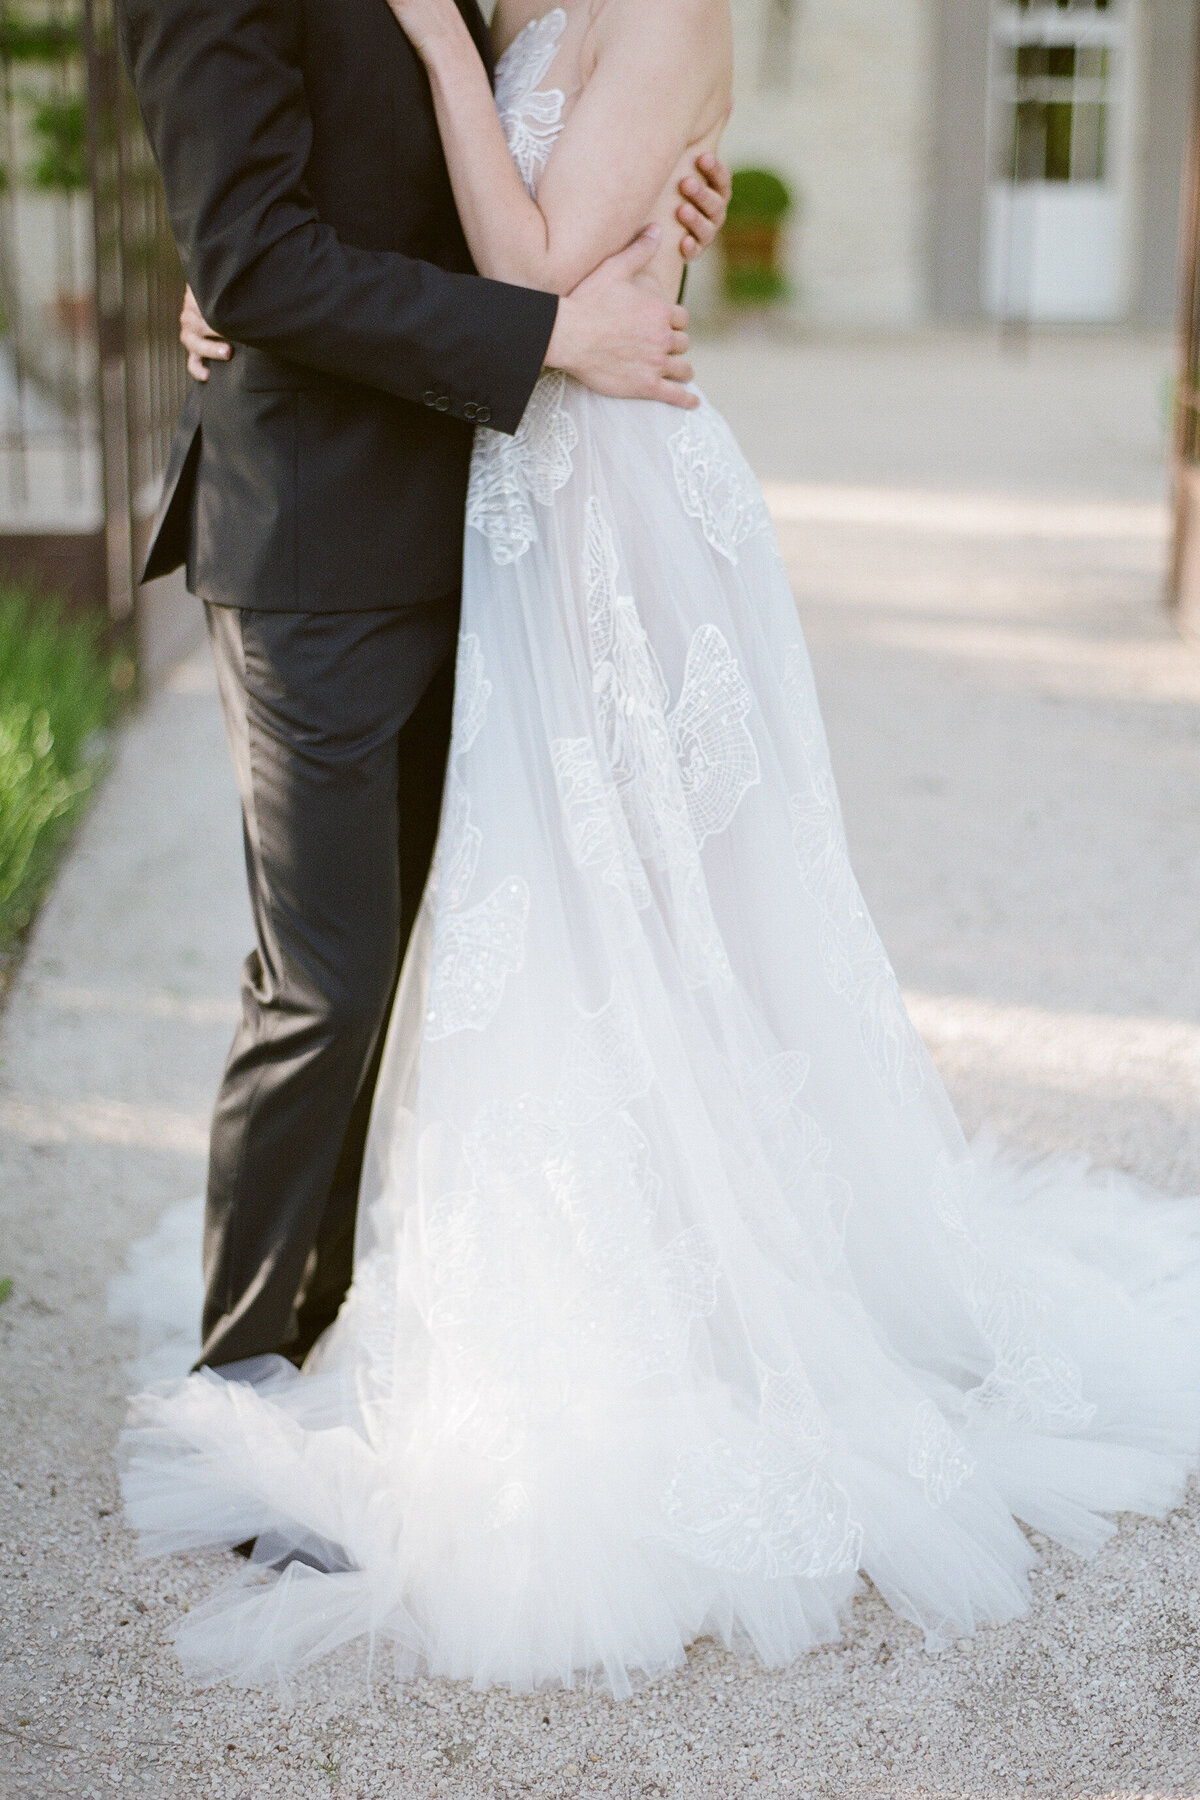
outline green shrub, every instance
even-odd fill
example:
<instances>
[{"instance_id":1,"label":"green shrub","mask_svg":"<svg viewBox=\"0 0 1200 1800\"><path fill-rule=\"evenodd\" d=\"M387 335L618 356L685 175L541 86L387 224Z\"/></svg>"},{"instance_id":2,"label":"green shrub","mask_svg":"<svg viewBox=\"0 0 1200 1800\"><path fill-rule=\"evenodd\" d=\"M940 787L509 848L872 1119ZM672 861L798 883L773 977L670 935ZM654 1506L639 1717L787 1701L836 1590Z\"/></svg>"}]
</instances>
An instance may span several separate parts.
<instances>
[{"instance_id":1,"label":"green shrub","mask_svg":"<svg viewBox=\"0 0 1200 1800\"><path fill-rule=\"evenodd\" d=\"M57 604L9 590L0 592L0 948L27 924L53 866L54 856L81 809L98 773L98 737L111 715L112 688L98 630L92 620L66 619Z\"/></svg>"},{"instance_id":2,"label":"green shrub","mask_svg":"<svg viewBox=\"0 0 1200 1800\"><path fill-rule=\"evenodd\" d=\"M764 266L746 266L726 269L725 285L728 297L736 303L750 305L762 305L786 299L791 291L786 276L776 269Z\"/></svg>"},{"instance_id":3,"label":"green shrub","mask_svg":"<svg viewBox=\"0 0 1200 1800\"><path fill-rule=\"evenodd\" d=\"M76 20L33 20L23 18L9 5L0 18L0 57L7 61L37 64L60 64L83 50L83 34L80 22Z\"/></svg>"},{"instance_id":4,"label":"green shrub","mask_svg":"<svg viewBox=\"0 0 1200 1800\"><path fill-rule=\"evenodd\" d=\"M769 169L743 168L733 172L731 197L728 212L728 221L732 223L779 223L791 212L793 203L791 192L781 177Z\"/></svg>"},{"instance_id":5,"label":"green shrub","mask_svg":"<svg viewBox=\"0 0 1200 1800\"><path fill-rule=\"evenodd\" d=\"M40 148L32 171L35 185L41 189L66 192L80 192L88 186L87 127L85 103L80 97L47 100L34 107L31 122Z\"/></svg>"}]
</instances>

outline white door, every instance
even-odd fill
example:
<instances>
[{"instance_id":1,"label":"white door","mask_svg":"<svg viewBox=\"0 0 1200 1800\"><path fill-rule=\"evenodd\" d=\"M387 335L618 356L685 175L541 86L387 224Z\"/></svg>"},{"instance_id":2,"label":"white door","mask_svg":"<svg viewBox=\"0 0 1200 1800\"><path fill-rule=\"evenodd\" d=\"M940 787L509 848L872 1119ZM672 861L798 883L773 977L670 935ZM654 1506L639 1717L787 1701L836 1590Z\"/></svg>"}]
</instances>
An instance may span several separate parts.
<instances>
[{"instance_id":1,"label":"white door","mask_svg":"<svg viewBox=\"0 0 1200 1800\"><path fill-rule=\"evenodd\" d=\"M1131 82L1128 0L999 0L994 13L991 78L991 176L987 199L985 297L994 316L1016 320L1097 322L1121 318L1127 305L1128 98Z\"/></svg>"}]
</instances>

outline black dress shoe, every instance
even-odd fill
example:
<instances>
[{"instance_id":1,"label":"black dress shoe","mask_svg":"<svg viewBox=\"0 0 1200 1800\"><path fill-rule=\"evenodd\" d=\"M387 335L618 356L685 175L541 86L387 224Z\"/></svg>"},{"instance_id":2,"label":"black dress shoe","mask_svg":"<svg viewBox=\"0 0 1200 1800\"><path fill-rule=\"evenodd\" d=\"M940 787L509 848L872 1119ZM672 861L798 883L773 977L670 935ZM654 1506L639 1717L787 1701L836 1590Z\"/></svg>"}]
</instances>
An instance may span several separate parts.
<instances>
[{"instance_id":1,"label":"black dress shoe","mask_svg":"<svg viewBox=\"0 0 1200 1800\"><path fill-rule=\"evenodd\" d=\"M350 1566L329 1545L329 1555L326 1559L313 1551L295 1548L282 1551L278 1557L268 1559L257 1565L280 1573L292 1563L304 1565L322 1573L344 1572ZM252 1538L230 1547L232 1553L247 1561L251 1561L258 1543L258 1538Z\"/></svg>"}]
</instances>

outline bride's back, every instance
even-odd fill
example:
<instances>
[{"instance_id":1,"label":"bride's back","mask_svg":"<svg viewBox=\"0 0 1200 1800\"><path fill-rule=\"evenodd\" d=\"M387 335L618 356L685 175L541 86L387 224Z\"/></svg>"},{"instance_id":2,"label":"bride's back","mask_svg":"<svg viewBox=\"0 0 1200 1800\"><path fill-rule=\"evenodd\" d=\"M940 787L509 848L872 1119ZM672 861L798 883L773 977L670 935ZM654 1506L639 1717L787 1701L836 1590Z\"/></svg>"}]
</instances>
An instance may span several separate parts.
<instances>
[{"instance_id":1,"label":"bride's back","mask_svg":"<svg viewBox=\"0 0 1200 1800\"><path fill-rule=\"evenodd\" d=\"M538 201L585 214L596 207L595 181L618 160L627 162L641 185L651 176L652 199L638 222L662 225L664 243L646 273L672 298L678 288L683 265L675 219L679 184L702 152L716 150L729 109L732 85L732 33L728 0L576 0L548 11L541 0L499 0L491 30L500 57L528 27L562 18L559 32L547 34L545 55L530 70L535 96L561 92L563 139L573 138L571 155L560 155L556 144L538 177ZM622 247L623 239L598 245L596 260ZM588 110L581 101L602 91L604 101Z\"/></svg>"}]
</instances>

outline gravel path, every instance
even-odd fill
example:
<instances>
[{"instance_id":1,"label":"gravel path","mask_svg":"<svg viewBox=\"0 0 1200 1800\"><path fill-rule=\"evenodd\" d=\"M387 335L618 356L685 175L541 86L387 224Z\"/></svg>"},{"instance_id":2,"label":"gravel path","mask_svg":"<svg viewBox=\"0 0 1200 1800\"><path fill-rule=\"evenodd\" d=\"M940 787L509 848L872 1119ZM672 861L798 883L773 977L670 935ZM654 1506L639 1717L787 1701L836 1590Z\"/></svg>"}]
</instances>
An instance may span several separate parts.
<instances>
[{"instance_id":1,"label":"gravel path","mask_svg":"<svg viewBox=\"0 0 1200 1800\"><path fill-rule=\"evenodd\" d=\"M16 1283L0 1314L0 1612L0 1795L198 1800L398 1800L669 1796L670 1800L1178 1796L1200 1793L1200 1503L1164 1523L1127 1522L1094 1562L1047 1554L1028 1618L935 1659L874 1600L858 1605L846 1643L770 1673L702 1644L677 1675L622 1706L588 1694L515 1697L376 1678L369 1704L355 1653L307 1678L298 1702L186 1687L168 1649L171 1620L227 1573L223 1556L138 1566L119 1519L111 1449L122 1411L124 1343L104 1319L105 1281L165 1206L201 1185L206 1113L232 1021L236 963L247 942L233 791L206 661L189 661L124 734L116 766L42 920L0 1029L0 1272ZM1200 961L1194 952L1200 779L1200 658L1171 638L1159 609L1163 545L1161 396L1170 356L1161 342L1067 338L1006 360L984 339L775 347L753 342L709 345L701 372L767 480L818 668L860 874L924 1031L966 1116L1030 1147L1073 1146L1181 1192L1200 1190Z\"/></svg>"}]
</instances>

